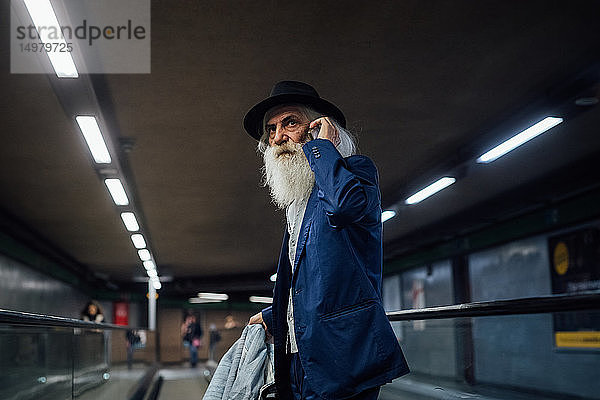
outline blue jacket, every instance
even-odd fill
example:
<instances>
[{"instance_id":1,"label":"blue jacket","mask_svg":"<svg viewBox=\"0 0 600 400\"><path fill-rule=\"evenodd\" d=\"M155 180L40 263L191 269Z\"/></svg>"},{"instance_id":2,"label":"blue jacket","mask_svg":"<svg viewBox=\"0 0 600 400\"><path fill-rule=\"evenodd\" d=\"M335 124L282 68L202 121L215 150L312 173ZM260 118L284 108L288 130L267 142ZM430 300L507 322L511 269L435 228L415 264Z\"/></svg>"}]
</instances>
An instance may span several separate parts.
<instances>
[{"instance_id":1,"label":"blue jacket","mask_svg":"<svg viewBox=\"0 0 600 400\"><path fill-rule=\"evenodd\" d=\"M376 386L380 386L408 372L408 367L382 305L381 295L382 277L382 228L380 197L377 168L369 158L359 155L343 158L328 139L316 139L306 143L302 148L315 175L315 186L309 198L301 227L295 259L295 269L292 275L288 252L289 234L285 234L279 260L272 306L263 309L263 319L274 338L275 352L275 378L280 400L291 398L289 375L290 363L285 349L287 332L286 313L290 284L293 288L292 297L294 311L295 333L301 362L311 389L325 399L342 399Z\"/></svg>"}]
</instances>

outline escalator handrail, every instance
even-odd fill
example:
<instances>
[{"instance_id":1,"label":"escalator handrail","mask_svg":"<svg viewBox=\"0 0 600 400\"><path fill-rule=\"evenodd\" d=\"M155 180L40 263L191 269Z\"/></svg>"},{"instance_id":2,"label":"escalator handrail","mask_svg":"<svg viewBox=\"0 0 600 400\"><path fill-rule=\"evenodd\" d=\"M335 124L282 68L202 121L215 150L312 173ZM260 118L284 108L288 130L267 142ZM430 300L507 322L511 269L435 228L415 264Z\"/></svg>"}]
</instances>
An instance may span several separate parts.
<instances>
[{"instance_id":1,"label":"escalator handrail","mask_svg":"<svg viewBox=\"0 0 600 400\"><path fill-rule=\"evenodd\" d=\"M574 295L560 295L533 297L505 300L465 303L461 304L394 311L386 312L389 321L403 321L437 319L445 319L467 317L474 317L508 315L533 314L573 311L594 310L600 311L600 291L589 291Z\"/></svg>"},{"instance_id":2,"label":"escalator handrail","mask_svg":"<svg viewBox=\"0 0 600 400\"><path fill-rule=\"evenodd\" d=\"M390 321L401 321L471 317L530 314L591 310L600 310L600 292L595 291L572 295L562 295L544 296L492 301L465 303L461 304L395 311L391 311L386 313ZM91 329L109 329L116 330L139 329L126 326L86 321L63 317L0 309L0 323L34 326L52 326Z\"/></svg>"},{"instance_id":3,"label":"escalator handrail","mask_svg":"<svg viewBox=\"0 0 600 400\"><path fill-rule=\"evenodd\" d=\"M71 328L93 329L110 330L124 330L135 329L143 330L146 328L134 328L127 326L104 323L99 323L63 317L48 315L25 312L4 309L0 309L0 324L8 324L28 326L47 326Z\"/></svg>"}]
</instances>

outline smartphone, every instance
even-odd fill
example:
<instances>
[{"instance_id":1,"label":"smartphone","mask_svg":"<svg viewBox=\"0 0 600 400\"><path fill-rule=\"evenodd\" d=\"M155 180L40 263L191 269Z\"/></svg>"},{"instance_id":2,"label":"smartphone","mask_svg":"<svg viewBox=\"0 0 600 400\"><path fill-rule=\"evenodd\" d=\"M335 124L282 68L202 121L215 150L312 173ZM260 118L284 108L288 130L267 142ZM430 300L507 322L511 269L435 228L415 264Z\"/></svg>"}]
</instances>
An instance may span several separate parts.
<instances>
[{"instance_id":1,"label":"smartphone","mask_svg":"<svg viewBox=\"0 0 600 400\"><path fill-rule=\"evenodd\" d=\"M312 128L308 131L312 138L313 139L317 139L320 132L321 126L322 125L318 125Z\"/></svg>"}]
</instances>

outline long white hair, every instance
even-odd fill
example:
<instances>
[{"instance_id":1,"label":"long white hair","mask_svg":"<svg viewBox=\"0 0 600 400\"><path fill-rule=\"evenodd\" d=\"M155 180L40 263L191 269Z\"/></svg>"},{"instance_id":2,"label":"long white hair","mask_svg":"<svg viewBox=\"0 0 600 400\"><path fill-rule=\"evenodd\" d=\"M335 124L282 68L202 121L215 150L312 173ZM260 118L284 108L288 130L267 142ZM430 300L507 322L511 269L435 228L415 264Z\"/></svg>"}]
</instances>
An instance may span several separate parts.
<instances>
[{"instance_id":1,"label":"long white hair","mask_svg":"<svg viewBox=\"0 0 600 400\"><path fill-rule=\"evenodd\" d=\"M293 201L308 198L314 185L314 174L310 167L302 149L302 143L296 143L292 141L288 141L276 146L268 146L268 134L264 132L258 145L258 151L262 154L264 163L263 170L263 185L268 187L274 204L283 209L290 205ZM332 121L339 132L340 144L336 147L343 157L347 157L356 153L356 146L354 138L347 130L341 127L337 121ZM323 115L303 105L298 105L299 111L311 122Z\"/></svg>"}]
</instances>

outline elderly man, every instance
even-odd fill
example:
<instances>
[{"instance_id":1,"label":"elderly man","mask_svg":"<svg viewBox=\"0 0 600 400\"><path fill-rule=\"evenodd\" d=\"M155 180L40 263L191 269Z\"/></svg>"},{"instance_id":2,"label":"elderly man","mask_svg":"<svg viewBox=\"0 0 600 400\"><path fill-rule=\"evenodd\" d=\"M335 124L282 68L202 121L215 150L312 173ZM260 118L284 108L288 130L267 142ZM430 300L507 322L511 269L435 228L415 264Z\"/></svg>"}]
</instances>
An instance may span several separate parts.
<instances>
[{"instance_id":1,"label":"elderly man","mask_svg":"<svg viewBox=\"0 0 600 400\"><path fill-rule=\"evenodd\" d=\"M376 166L368 157L357 155L353 138L345 128L345 116L335 105L319 97L314 88L302 82L284 81L276 84L269 97L256 105L245 115L244 126L247 132L259 142L258 147L264 158L264 178L274 203L286 212L287 226L279 259L272 306L253 316L248 323L262 323L268 334L273 336L275 348L275 380L279 399L377 399L380 386L408 372L408 367L381 303L382 267L382 230L380 196Z\"/></svg>"}]
</instances>

